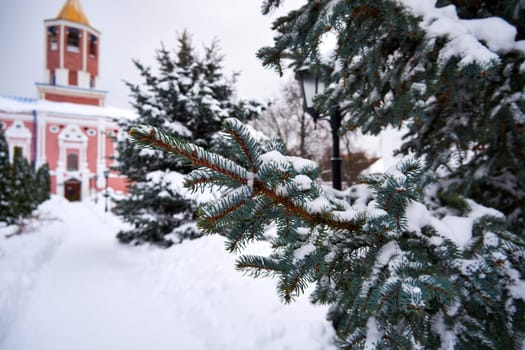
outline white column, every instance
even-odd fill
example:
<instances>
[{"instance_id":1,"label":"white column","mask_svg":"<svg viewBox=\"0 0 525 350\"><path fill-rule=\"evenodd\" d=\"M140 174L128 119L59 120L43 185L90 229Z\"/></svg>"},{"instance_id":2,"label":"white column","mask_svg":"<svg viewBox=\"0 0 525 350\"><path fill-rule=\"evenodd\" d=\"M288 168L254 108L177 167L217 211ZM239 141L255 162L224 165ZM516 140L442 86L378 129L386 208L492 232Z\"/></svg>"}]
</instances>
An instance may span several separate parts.
<instances>
[{"instance_id":1,"label":"white column","mask_svg":"<svg viewBox=\"0 0 525 350\"><path fill-rule=\"evenodd\" d=\"M65 197L64 190L64 178L65 166L66 148L65 144L63 140L59 140L59 157L57 162L57 166L55 171L56 175L56 187L57 195L59 195L63 197Z\"/></svg>"},{"instance_id":2,"label":"white column","mask_svg":"<svg viewBox=\"0 0 525 350\"><path fill-rule=\"evenodd\" d=\"M97 188L104 188L105 184L104 173L103 173L106 168L106 163L105 159L106 155L106 149L105 145L106 137L105 132L106 126L105 120L101 119L103 120L99 120L97 134L98 132L97 145Z\"/></svg>"},{"instance_id":3,"label":"white column","mask_svg":"<svg viewBox=\"0 0 525 350\"><path fill-rule=\"evenodd\" d=\"M37 144L36 165L38 169L42 165L47 162L46 155L46 135L47 119L47 115L39 111L37 118L37 125L38 123L37 132Z\"/></svg>"},{"instance_id":4,"label":"white column","mask_svg":"<svg viewBox=\"0 0 525 350\"><path fill-rule=\"evenodd\" d=\"M65 197L64 188L64 175L62 171L57 170L56 172L55 170L56 188L56 194L60 196Z\"/></svg>"}]
</instances>

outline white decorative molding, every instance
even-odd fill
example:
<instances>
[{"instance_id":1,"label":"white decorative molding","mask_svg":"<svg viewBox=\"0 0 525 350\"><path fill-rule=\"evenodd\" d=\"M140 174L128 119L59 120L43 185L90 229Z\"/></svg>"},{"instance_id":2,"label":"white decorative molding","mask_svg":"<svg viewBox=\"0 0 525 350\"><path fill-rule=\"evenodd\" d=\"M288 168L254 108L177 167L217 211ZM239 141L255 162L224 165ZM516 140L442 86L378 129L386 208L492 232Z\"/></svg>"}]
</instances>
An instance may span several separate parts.
<instances>
[{"instance_id":1,"label":"white decorative molding","mask_svg":"<svg viewBox=\"0 0 525 350\"><path fill-rule=\"evenodd\" d=\"M85 71L78 71L78 87L89 89L90 87L90 76L88 72L84 70Z\"/></svg>"},{"instance_id":2,"label":"white decorative molding","mask_svg":"<svg viewBox=\"0 0 525 350\"><path fill-rule=\"evenodd\" d=\"M30 138L32 134L30 130L24 125L23 121L19 120L15 120L11 126L6 130L5 135L8 137L27 138L25 137Z\"/></svg>"},{"instance_id":3,"label":"white decorative molding","mask_svg":"<svg viewBox=\"0 0 525 350\"><path fill-rule=\"evenodd\" d=\"M58 137L59 141L68 142L66 141L77 142L87 142L88 139L86 135L82 132L80 127L79 126L70 124L66 126L62 132L61 131Z\"/></svg>"},{"instance_id":4,"label":"white decorative molding","mask_svg":"<svg viewBox=\"0 0 525 350\"><path fill-rule=\"evenodd\" d=\"M46 67L48 67L46 62L46 66L44 70L44 79L41 81L46 81L50 83L48 84L52 84L51 73L49 69ZM55 83L56 81L56 74L55 76Z\"/></svg>"},{"instance_id":5,"label":"white decorative molding","mask_svg":"<svg viewBox=\"0 0 525 350\"><path fill-rule=\"evenodd\" d=\"M20 147L22 150L22 154L25 158L30 159L31 140L32 134L30 130L25 126L22 120L15 120L9 128L5 132L5 136L9 145L10 149L10 157L11 161L13 160L14 152L15 147Z\"/></svg>"},{"instance_id":6,"label":"white decorative molding","mask_svg":"<svg viewBox=\"0 0 525 350\"><path fill-rule=\"evenodd\" d=\"M62 171L58 171L59 167L60 166L64 166L59 163L58 165L57 163L57 170L55 171L56 187L56 194L60 196L65 197L64 188L64 175Z\"/></svg>"},{"instance_id":7,"label":"white decorative molding","mask_svg":"<svg viewBox=\"0 0 525 350\"><path fill-rule=\"evenodd\" d=\"M69 70L65 68L57 68L55 71L56 85L68 86L69 84Z\"/></svg>"}]
</instances>

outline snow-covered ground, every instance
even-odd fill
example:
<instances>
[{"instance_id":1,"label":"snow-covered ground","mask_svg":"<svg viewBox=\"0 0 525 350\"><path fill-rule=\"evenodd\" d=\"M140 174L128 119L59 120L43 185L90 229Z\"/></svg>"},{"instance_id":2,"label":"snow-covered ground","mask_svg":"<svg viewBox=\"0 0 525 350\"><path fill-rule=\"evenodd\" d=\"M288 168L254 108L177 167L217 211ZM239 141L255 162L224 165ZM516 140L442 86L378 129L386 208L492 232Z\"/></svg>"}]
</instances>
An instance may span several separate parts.
<instances>
[{"instance_id":1,"label":"snow-covered ground","mask_svg":"<svg viewBox=\"0 0 525 350\"><path fill-rule=\"evenodd\" d=\"M40 220L24 234L6 238L6 234L12 233L12 228L0 228L0 350L123 349L332 349L333 329L325 319L326 308L311 305L305 295L290 305L283 305L277 298L274 280L247 278L234 269L234 257L225 252L223 237L211 236L186 242L165 250L145 246L137 247L124 246L116 242L115 234L122 225L116 218L91 202L71 203L57 196L40 206ZM253 247L258 251L268 249L263 243Z\"/></svg>"}]
</instances>

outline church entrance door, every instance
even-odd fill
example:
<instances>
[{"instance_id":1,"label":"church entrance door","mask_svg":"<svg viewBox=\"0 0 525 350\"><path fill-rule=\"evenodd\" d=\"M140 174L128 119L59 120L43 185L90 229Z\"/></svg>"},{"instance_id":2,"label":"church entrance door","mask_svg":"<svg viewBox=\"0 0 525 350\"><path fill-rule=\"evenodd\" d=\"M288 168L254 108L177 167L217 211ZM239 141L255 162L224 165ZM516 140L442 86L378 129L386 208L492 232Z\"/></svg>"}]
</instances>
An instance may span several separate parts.
<instances>
[{"instance_id":1,"label":"church entrance door","mask_svg":"<svg viewBox=\"0 0 525 350\"><path fill-rule=\"evenodd\" d=\"M81 182L76 179L72 179L65 182L64 193L66 199L70 201L80 201L81 199Z\"/></svg>"}]
</instances>

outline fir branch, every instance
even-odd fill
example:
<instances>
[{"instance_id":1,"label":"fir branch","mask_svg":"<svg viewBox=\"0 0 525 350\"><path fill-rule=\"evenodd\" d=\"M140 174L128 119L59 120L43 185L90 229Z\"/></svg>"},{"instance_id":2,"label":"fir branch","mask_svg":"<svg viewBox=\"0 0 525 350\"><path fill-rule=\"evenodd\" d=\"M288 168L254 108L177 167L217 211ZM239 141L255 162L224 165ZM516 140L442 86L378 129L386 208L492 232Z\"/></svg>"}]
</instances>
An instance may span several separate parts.
<instances>
[{"instance_id":1,"label":"fir branch","mask_svg":"<svg viewBox=\"0 0 525 350\"><path fill-rule=\"evenodd\" d=\"M236 264L236 268L243 271L251 276L256 278L261 277L270 277L284 272L287 270L280 263L270 258L258 256L244 255L237 260Z\"/></svg>"},{"instance_id":2,"label":"fir branch","mask_svg":"<svg viewBox=\"0 0 525 350\"><path fill-rule=\"evenodd\" d=\"M230 193L216 202L209 203L201 207L198 214L200 219L198 224L200 228L210 233L216 233L218 225L224 226L228 225L226 221L223 222L224 219L233 213L245 207L245 206L251 198L251 192L250 188L243 186Z\"/></svg>"},{"instance_id":3,"label":"fir branch","mask_svg":"<svg viewBox=\"0 0 525 350\"><path fill-rule=\"evenodd\" d=\"M212 154L200 147L183 141L167 134L157 128L149 126L137 126L130 129L129 134L132 140L138 144L149 148L161 150L181 157L189 162L195 167L203 167L208 168L224 175L230 178L234 181L242 185L247 185L248 182L246 170L227 158L214 154Z\"/></svg>"},{"instance_id":4,"label":"fir branch","mask_svg":"<svg viewBox=\"0 0 525 350\"><path fill-rule=\"evenodd\" d=\"M357 232L363 228L349 222L334 221L330 214L312 214L302 206L296 203L289 197L280 195L273 190L266 188L264 184L256 180L254 182L254 194L262 194L271 199L272 201L281 205L295 215L301 218L313 226L319 225L338 230L344 230L350 232Z\"/></svg>"},{"instance_id":5,"label":"fir branch","mask_svg":"<svg viewBox=\"0 0 525 350\"><path fill-rule=\"evenodd\" d=\"M240 148L248 163L251 168L251 173L256 173L259 160L260 152L258 152L258 148L255 141L251 136L247 128L238 120L234 118L229 118L224 121L223 126L223 131L230 134Z\"/></svg>"}]
</instances>

